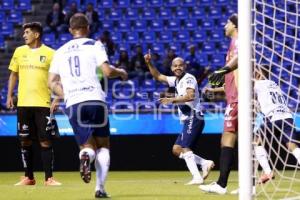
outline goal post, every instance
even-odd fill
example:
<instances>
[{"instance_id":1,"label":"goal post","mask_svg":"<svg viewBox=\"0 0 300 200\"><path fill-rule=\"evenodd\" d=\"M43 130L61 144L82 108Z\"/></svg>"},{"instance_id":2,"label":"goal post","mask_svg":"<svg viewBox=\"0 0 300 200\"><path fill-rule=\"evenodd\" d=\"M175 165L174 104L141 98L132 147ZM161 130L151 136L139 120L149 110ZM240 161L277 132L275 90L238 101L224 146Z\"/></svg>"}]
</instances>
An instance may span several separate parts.
<instances>
[{"instance_id":1,"label":"goal post","mask_svg":"<svg viewBox=\"0 0 300 200\"><path fill-rule=\"evenodd\" d=\"M238 127L239 131L238 144L239 148L238 149L239 154L238 158L239 162L238 166L239 170L238 172L239 176L239 200L252 200L252 170L253 172L252 163L252 112L251 105L252 93L251 80L252 76L251 55L251 0L238 0L238 44L239 53L238 56L238 90L239 94L238 101L239 101L238 108L238 116L239 122Z\"/></svg>"}]
</instances>

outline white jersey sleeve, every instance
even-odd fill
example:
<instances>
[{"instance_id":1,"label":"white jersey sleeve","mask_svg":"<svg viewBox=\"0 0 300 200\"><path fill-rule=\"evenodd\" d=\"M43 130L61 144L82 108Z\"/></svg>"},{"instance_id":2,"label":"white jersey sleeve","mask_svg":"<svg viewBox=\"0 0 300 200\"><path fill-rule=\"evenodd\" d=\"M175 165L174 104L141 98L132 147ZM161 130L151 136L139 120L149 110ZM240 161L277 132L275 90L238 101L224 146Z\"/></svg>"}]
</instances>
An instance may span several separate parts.
<instances>
[{"instance_id":1,"label":"white jersey sleeve","mask_svg":"<svg viewBox=\"0 0 300 200\"><path fill-rule=\"evenodd\" d=\"M108 61L108 59L105 49L104 45L99 41L96 41L94 47L95 49L94 54L95 52L96 62L97 66L101 66L103 63Z\"/></svg>"},{"instance_id":2,"label":"white jersey sleeve","mask_svg":"<svg viewBox=\"0 0 300 200\"><path fill-rule=\"evenodd\" d=\"M50 66L49 72L55 74L59 74L59 65L58 61L59 59L57 58L58 56L56 52L55 53Z\"/></svg>"},{"instance_id":3,"label":"white jersey sleeve","mask_svg":"<svg viewBox=\"0 0 300 200\"><path fill-rule=\"evenodd\" d=\"M176 83L175 85L176 77L174 76L166 76L167 78L167 80L169 87L175 87Z\"/></svg>"}]
</instances>

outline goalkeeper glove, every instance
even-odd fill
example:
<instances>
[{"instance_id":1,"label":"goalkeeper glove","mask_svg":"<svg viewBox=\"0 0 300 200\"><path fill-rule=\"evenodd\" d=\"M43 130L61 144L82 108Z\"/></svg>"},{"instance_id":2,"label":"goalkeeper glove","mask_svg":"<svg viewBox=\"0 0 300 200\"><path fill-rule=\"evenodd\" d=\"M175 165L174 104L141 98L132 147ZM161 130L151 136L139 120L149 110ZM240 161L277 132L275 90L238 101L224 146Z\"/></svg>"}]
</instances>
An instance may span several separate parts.
<instances>
[{"instance_id":1,"label":"goalkeeper glove","mask_svg":"<svg viewBox=\"0 0 300 200\"><path fill-rule=\"evenodd\" d=\"M209 83L213 86L219 86L224 83L224 75L232 71L232 69L230 67L226 66L222 68L213 72L212 74L208 76Z\"/></svg>"}]
</instances>

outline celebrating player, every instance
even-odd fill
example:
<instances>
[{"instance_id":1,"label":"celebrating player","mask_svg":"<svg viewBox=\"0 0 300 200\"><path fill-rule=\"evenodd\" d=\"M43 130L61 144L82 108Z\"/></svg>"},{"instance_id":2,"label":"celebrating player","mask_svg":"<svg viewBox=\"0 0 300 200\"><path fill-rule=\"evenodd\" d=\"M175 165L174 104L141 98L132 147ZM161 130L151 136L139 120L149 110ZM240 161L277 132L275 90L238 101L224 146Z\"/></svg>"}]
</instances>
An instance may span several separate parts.
<instances>
[{"instance_id":1,"label":"celebrating player","mask_svg":"<svg viewBox=\"0 0 300 200\"><path fill-rule=\"evenodd\" d=\"M80 161L80 174L84 182L89 183L91 179L90 163L95 159L96 177L95 198L105 198L109 197L106 192L104 186L108 171L110 162L109 145L109 138L110 132L107 106L105 102L105 94L98 80L96 72L96 68L100 66L104 75L108 77L120 77L124 80L127 79L127 73L122 69L118 69L108 64L108 59L105 48L101 42L87 38L89 31L88 21L85 15L78 13L71 17L69 30L73 36L73 39L58 49L54 56L50 69L50 73L48 82L49 88L61 97L63 97L66 104L66 110L77 141L80 147L80 151L79 155Z\"/></svg>"},{"instance_id":2,"label":"celebrating player","mask_svg":"<svg viewBox=\"0 0 300 200\"><path fill-rule=\"evenodd\" d=\"M214 166L214 162L210 160L207 160L193 153L192 149L197 141L203 130L204 126L204 117L201 111L200 106L200 102L198 90L197 82L194 76L190 74L185 72L186 66L183 59L179 57L173 59L171 69L175 76L166 76L162 74L152 65L151 60L151 56L150 52L144 56L145 60L150 72L156 80L167 83L171 87L175 87L176 92L176 97L165 97L160 99L161 104L176 104L178 107L178 111L180 119L184 124L182 132L178 137L174 145L172 150L174 155L180 158L185 160L187 166L193 177L193 179L185 185L203 184L203 179L207 178L210 171ZM202 177L198 170L197 164L202 166Z\"/></svg>"}]
</instances>

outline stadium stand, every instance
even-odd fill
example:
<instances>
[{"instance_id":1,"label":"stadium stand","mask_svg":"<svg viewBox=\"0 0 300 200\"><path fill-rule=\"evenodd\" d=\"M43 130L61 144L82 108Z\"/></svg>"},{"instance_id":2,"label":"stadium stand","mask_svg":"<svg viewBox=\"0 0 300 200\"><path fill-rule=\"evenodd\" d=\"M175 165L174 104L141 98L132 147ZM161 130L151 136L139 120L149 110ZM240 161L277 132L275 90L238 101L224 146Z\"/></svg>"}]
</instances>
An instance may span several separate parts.
<instances>
[{"instance_id":1,"label":"stadium stand","mask_svg":"<svg viewBox=\"0 0 300 200\"><path fill-rule=\"evenodd\" d=\"M114 41L116 50L115 55L111 57L112 61L116 61L118 57L120 49L125 49L131 57L135 44L142 43L144 54L149 47L163 59L168 48L173 48L178 55L184 57L186 54L186 47L190 44L195 44L198 48L201 56L199 60L201 68L209 65L215 68L222 66L228 46L228 40L224 37L223 26L225 25L227 17L236 10L229 5L236 5L236 0L230 0L230 3L223 0L217 0L213 3L209 0L152 0L148 1L144 0L122 0L118 1L108 0L86 0L82 1L67 0L63 10L68 10L71 3L76 2L80 11L84 11L85 5L90 2L94 4L94 6L98 13L101 24L97 34L92 37L98 38L104 30L110 31L113 42ZM45 21L45 15L52 7L51 3L44 0L5 0L1 1L0 12L0 49L4 53L0 55L0 88L3 88L7 80L8 74L7 66L14 48L23 42L20 34L21 28L21 24L26 21L30 21L38 19L44 23ZM57 36L52 33L46 33L43 38L43 42L56 49L71 38L68 33L60 33ZM153 91L158 88L153 85L146 85L151 82L147 81L138 89L145 90L150 93L149 97L153 97Z\"/></svg>"}]
</instances>

